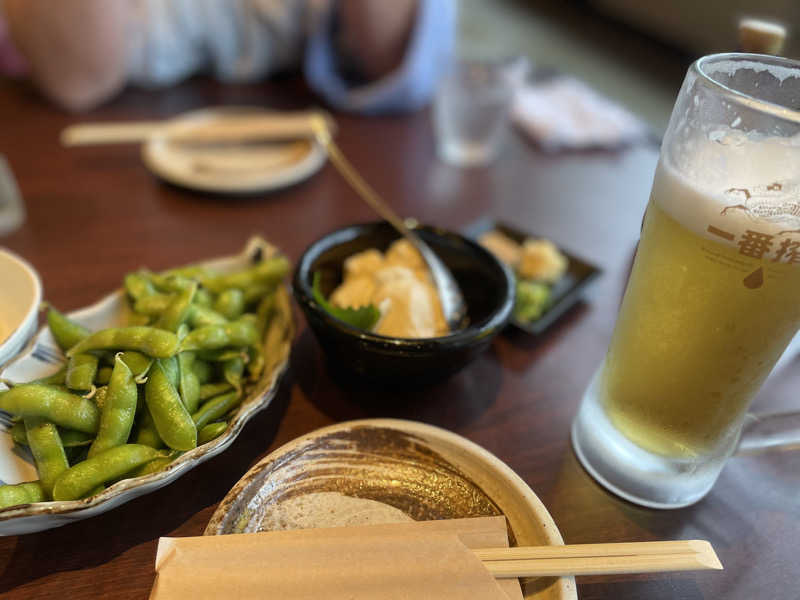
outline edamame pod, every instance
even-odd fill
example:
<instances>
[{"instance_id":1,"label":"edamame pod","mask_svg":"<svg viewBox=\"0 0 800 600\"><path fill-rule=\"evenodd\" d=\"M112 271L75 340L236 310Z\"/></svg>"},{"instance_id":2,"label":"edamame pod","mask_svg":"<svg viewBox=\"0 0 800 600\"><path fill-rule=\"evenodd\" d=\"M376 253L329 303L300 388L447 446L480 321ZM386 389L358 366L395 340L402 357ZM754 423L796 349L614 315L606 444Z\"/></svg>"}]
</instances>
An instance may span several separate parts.
<instances>
[{"instance_id":1,"label":"edamame pod","mask_svg":"<svg viewBox=\"0 0 800 600\"><path fill-rule=\"evenodd\" d=\"M9 433L14 443L20 445L27 446L28 444L27 435L25 427L24 420L16 423L10 428Z\"/></svg>"},{"instance_id":2,"label":"edamame pod","mask_svg":"<svg viewBox=\"0 0 800 600\"><path fill-rule=\"evenodd\" d=\"M178 351L178 339L174 333L153 327L141 326L134 326L101 330L90 335L69 350L66 355L71 356L80 353L98 350L135 350L154 358L167 358L173 356Z\"/></svg>"},{"instance_id":3,"label":"edamame pod","mask_svg":"<svg viewBox=\"0 0 800 600\"><path fill-rule=\"evenodd\" d=\"M70 393L56 387L37 384L22 384L0 394L0 409L25 418L30 417L42 417L60 426L88 433L95 433L99 425L99 410L92 401Z\"/></svg>"},{"instance_id":4,"label":"edamame pod","mask_svg":"<svg viewBox=\"0 0 800 600\"><path fill-rule=\"evenodd\" d=\"M127 443L133 424L137 403L137 388L131 371L119 355L116 360L101 414L99 427L97 435L88 452L89 458L112 447Z\"/></svg>"},{"instance_id":5,"label":"edamame pod","mask_svg":"<svg viewBox=\"0 0 800 600\"><path fill-rule=\"evenodd\" d=\"M169 304L164 310L156 323L156 326L166 330L175 332L187 318L190 312L193 299L198 288L198 283L193 281L184 289L176 294Z\"/></svg>"},{"instance_id":6,"label":"edamame pod","mask_svg":"<svg viewBox=\"0 0 800 600\"><path fill-rule=\"evenodd\" d=\"M26 417L25 426L29 447L34 458L41 486L47 497L51 496L54 484L58 477L70 467L57 429L54 424L39 417Z\"/></svg>"},{"instance_id":7,"label":"edamame pod","mask_svg":"<svg viewBox=\"0 0 800 600\"><path fill-rule=\"evenodd\" d=\"M218 293L228 288L236 288L245 289L257 284L277 283L288 273L289 267L288 260L281 255L262 262L248 269L233 273L218 275L201 279L201 283L212 292Z\"/></svg>"},{"instance_id":8,"label":"edamame pod","mask_svg":"<svg viewBox=\"0 0 800 600\"><path fill-rule=\"evenodd\" d=\"M81 391L88 391L92 388L98 369L99 357L86 353L74 354L69 358L65 380L66 385L69 389Z\"/></svg>"},{"instance_id":9,"label":"edamame pod","mask_svg":"<svg viewBox=\"0 0 800 600\"><path fill-rule=\"evenodd\" d=\"M234 388L226 381L224 382L210 383L201 385L200 388L199 398L201 402L209 399L229 391Z\"/></svg>"},{"instance_id":10,"label":"edamame pod","mask_svg":"<svg viewBox=\"0 0 800 600\"><path fill-rule=\"evenodd\" d=\"M88 446L93 440L95 435L70 429L66 429L59 427L58 431L61 442L65 449L75 447ZM24 420L14 424L9 431L13 441L17 444L27 446L29 445Z\"/></svg>"},{"instance_id":11,"label":"edamame pod","mask_svg":"<svg viewBox=\"0 0 800 600\"><path fill-rule=\"evenodd\" d=\"M235 288L229 288L220 293L214 305L213 309L229 320L234 320L239 318L243 313L245 309L245 294L241 289Z\"/></svg>"},{"instance_id":12,"label":"edamame pod","mask_svg":"<svg viewBox=\"0 0 800 600\"><path fill-rule=\"evenodd\" d=\"M138 477L162 471L174 461L181 453L177 452L178 453L172 453L168 456L159 457L141 466L130 473L130 477Z\"/></svg>"},{"instance_id":13,"label":"edamame pod","mask_svg":"<svg viewBox=\"0 0 800 600\"><path fill-rule=\"evenodd\" d=\"M137 313L151 317L156 317L162 313L169 305L173 298L171 294L154 293L154 294L142 298L136 301L133 306L133 310Z\"/></svg>"},{"instance_id":14,"label":"edamame pod","mask_svg":"<svg viewBox=\"0 0 800 600\"><path fill-rule=\"evenodd\" d=\"M201 428L198 433L198 445L201 445L218 437L227 429L228 423L224 421L218 422L210 423Z\"/></svg>"},{"instance_id":15,"label":"edamame pod","mask_svg":"<svg viewBox=\"0 0 800 600\"><path fill-rule=\"evenodd\" d=\"M169 358L160 360L158 361L172 386L176 388L179 386L179 366L177 356L174 356Z\"/></svg>"},{"instance_id":16,"label":"edamame pod","mask_svg":"<svg viewBox=\"0 0 800 600\"><path fill-rule=\"evenodd\" d=\"M197 291L194 300L195 305L210 308L213 304L214 300L212 295L209 291L204 288L200 287Z\"/></svg>"},{"instance_id":17,"label":"edamame pod","mask_svg":"<svg viewBox=\"0 0 800 600\"><path fill-rule=\"evenodd\" d=\"M193 421L198 429L202 429L206 425L211 422L220 418L241 402L241 394L235 390L215 397L203 404L192 416Z\"/></svg>"},{"instance_id":18,"label":"edamame pod","mask_svg":"<svg viewBox=\"0 0 800 600\"><path fill-rule=\"evenodd\" d=\"M244 290L244 300L247 305L251 304L273 293L278 283L269 283L265 284L256 284L249 287Z\"/></svg>"},{"instance_id":19,"label":"edamame pod","mask_svg":"<svg viewBox=\"0 0 800 600\"><path fill-rule=\"evenodd\" d=\"M124 286L127 293L135 302L155 294L156 291L151 282L140 272L136 272L127 274L124 279Z\"/></svg>"},{"instance_id":20,"label":"edamame pod","mask_svg":"<svg viewBox=\"0 0 800 600\"><path fill-rule=\"evenodd\" d=\"M189 414L197 410L199 403L200 384L196 375L193 369L194 357L194 353L190 352L183 352L178 355L179 377L179 384L178 389L181 399Z\"/></svg>"},{"instance_id":21,"label":"edamame pod","mask_svg":"<svg viewBox=\"0 0 800 600\"><path fill-rule=\"evenodd\" d=\"M47 317L48 325L52 335L61 350L65 352L90 334L89 330L85 327L73 321L52 307L48 310Z\"/></svg>"},{"instance_id":22,"label":"edamame pod","mask_svg":"<svg viewBox=\"0 0 800 600\"><path fill-rule=\"evenodd\" d=\"M159 435L151 414L145 402L138 419L137 430L135 439L135 443L145 445L156 449L163 448L165 444Z\"/></svg>"},{"instance_id":23,"label":"edamame pod","mask_svg":"<svg viewBox=\"0 0 800 600\"><path fill-rule=\"evenodd\" d=\"M258 340L258 335L256 325L253 319L242 319L222 325L212 325L196 329L187 335L181 343L181 350L211 350L231 346L249 346L255 344Z\"/></svg>"},{"instance_id":24,"label":"edamame pod","mask_svg":"<svg viewBox=\"0 0 800 600\"><path fill-rule=\"evenodd\" d=\"M167 376L159 360L152 366L145 388L145 400L160 437L169 447L179 450L189 450L195 447L197 442L197 431L190 415L183 404L177 391Z\"/></svg>"},{"instance_id":25,"label":"edamame pod","mask_svg":"<svg viewBox=\"0 0 800 600\"><path fill-rule=\"evenodd\" d=\"M227 323L227 319L223 316L215 311L211 308L196 304L191 307L187 320L190 326L195 329L212 325L218 325Z\"/></svg>"},{"instance_id":26,"label":"edamame pod","mask_svg":"<svg viewBox=\"0 0 800 600\"><path fill-rule=\"evenodd\" d=\"M148 371L152 364L154 359L140 352L129 350L121 352L120 359L126 364L131 371L134 377L137 377Z\"/></svg>"},{"instance_id":27,"label":"edamame pod","mask_svg":"<svg viewBox=\"0 0 800 600\"><path fill-rule=\"evenodd\" d=\"M223 374L224 378L233 388L239 392L242 390L242 380L245 364L241 356L236 357L228 360L223 363Z\"/></svg>"},{"instance_id":28,"label":"edamame pod","mask_svg":"<svg viewBox=\"0 0 800 600\"><path fill-rule=\"evenodd\" d=\"M96 374L94 383L98 386L102 385L106 385L109 383L112 371L112 367L104 366L98 369Z\"/></svg>"},{"instance_id":29,"label":"edamame pod","mask_svg":"<svg viewBox=\"0 0 800 600\"><path fill-rule=\"evenodd\" d=\"M47 497L39 481L34 481L11 485L0 485L0 508L5 508L18 505L45 501Z\"/></svg>"},{"instance_id":30,"label":"edamame pod","mask_svg":"<svg viewBox=\"0 0 800 600\"><path fill-rule=\"evenodd\" d=\"M81 498L99 486L122 476L135 468L160 456L160 452L148 446L136 444L127 444L120 446L116 446L74 465L64 472L56 481L53 490L53 500L72 500Z\"/></svg>"}]
</instances>

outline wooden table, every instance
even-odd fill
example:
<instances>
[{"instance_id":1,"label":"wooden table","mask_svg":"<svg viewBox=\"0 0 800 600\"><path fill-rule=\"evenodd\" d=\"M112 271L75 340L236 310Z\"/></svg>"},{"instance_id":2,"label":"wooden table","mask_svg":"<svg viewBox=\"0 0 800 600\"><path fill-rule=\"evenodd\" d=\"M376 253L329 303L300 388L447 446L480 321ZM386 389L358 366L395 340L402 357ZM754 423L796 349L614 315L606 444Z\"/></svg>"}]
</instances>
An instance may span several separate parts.
<instances>
[{"instance_id":1,"label":"wooden table","mask_svg":"<svg viewBox=\"0 0 800 600\"><path fill-rule=\"evenodd\" d=\"M460 170L437 162L428 114L372 119L338 115L341 147L400 213L456 230L487 214L548 237L605 269L585 299L538 339L510 332L496 340L490 352L448 382L408 397L404 407L382 408L370 392L346 392L331 381L317 344L297 310L299 328L289 371L272 406L252 419L231 448L166 487L95 518L40 533L0 539L0 595L10 598L146 598L153 580L157 537L199 535L222 497L250 466L271 450L304 433L337 421L374 416L407 417L450 429L487 448L514 469L544 501L567 543L702 538L711 540L726 568L724 572L578 578L580 598L735 599L796 597L800 568L796 548L800 533L800 452L784 452L731 460L711 494L694 507L673 511L644 510L602 490L580 467L569 445L569 427L591 374L604 355L630 264L657 157L654 147L631 148L627 151L545 155L515 136L496 165L486 169ZM62 149L57 142L60 129L81 119L64 114L43 103L26 85L0 82L0 145L16 175L27 206L27 223L0 242L29 260L41 274L47 300L67 311L86 305L119 286L123 273L144 265L157 269L239 250L250 233L262 233L296 260L310 242L341 225L375 219L330 166L302 184L276 193L246 198L203 196L161 184L145 170L135 146ZM82 118L92 120L167 117L186 110L217 104L251 104L285 108L305 107L314 100L295 79L263 85L225 87L199 79L166 92L127 92L112 104ZM769 382L757 403L764 409L790 409L799 379L786 376Z\"/></svg>"}]
</instances>

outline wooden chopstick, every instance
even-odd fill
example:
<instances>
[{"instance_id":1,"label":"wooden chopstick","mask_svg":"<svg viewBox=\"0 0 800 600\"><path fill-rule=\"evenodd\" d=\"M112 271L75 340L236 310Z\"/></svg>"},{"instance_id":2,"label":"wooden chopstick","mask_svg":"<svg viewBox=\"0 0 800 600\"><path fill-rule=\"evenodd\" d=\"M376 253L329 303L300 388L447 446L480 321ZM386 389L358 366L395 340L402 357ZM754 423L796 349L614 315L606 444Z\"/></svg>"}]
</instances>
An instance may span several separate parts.
<instances>
[{"instance_id":1,"label":"wooden chopstick","mask_svg":"<svg viewBox=\"0 0 800 600\"><path fill-rule=\"evenodd\" d=\"M503 578L568 575L613 574L718 569L723 568L711 545L705 540L598 544L478 549L473 551L495 577Z\"/></svg>"},{"instance_id":2,"label":"wooden chopstick","mask_svg":"<svg viewBox=\"0 0 800 600\"><path fill-rule=\"evenodd\" d=\"M315 138L320 117L333 130L333 122L325 115L315 111L297 112L277 112L273 114L240 115L224 114L210 117L208 122L178 121L158 121L91 123L73 125L64 129L61 134L61 143L66 146L143 142L155 136L162 136L175 143L194 144L236 144L257 141L269 141Z\"/></svg>"}]
</instances>

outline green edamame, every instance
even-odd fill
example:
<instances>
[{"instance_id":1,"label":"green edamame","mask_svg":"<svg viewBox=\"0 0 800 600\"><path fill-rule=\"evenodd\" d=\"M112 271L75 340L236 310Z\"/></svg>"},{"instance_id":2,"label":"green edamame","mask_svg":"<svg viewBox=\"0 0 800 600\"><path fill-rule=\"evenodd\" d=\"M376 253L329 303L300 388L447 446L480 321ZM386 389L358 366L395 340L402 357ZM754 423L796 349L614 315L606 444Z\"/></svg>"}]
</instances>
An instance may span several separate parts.
<instances>
[{"instance_id":1,"label":"green edamame","mask_svg":"<svg viewBox=\"0 0 800 600\"><path fill-rule=\"evenodd\" d=\"M247 346L255 344L258 340L257 330L253 320L243 318L236 321L220 325L212 325L196 329L187 335L181 343L181 350L211 350L231 346Z\"/></svg>"},{"instance_id":2,"label":"green edamame","mask_svg":"<svg viewBox=\"0 0 800 600\"><path fill-rule=\"evenodd\" d=\"M124 279L124 286L127 293L134 301L138 301L144 298L154 295L156 291L149 279L140 272L136 272L127 274Z\"/></svg>"},{"instance_id":3,"label":"green edamame","mask_svg":"<svg viewBox=\"0 0 800 600\"><path fill-rule=\"evenodd\" d=\"M70 429L59 428L58 430L62 443L65 448L77 447L81 447L90 445L94 438L94 434L91 434Z\"/></svg>"},{"instance_id":4,"label":"green edamame","mask_svg":"<svg viewBox=\"0 0 800 600\"><path fill-rule=\"evenodd\" d=\"M132 313L128 318L127 325L132 326L150 326L152 323L152 318L145 314L136 313Z\"/></svg>"},{"instance_id":5,"label":"green edamame","mask_svg":"<svg viewBox=\"0 0 800 600\"><path fill-rule=\"evenodd\" d=\"M29 447L33 456L40 479L41 486L47 496L51 496L54 484L58 477L70 467L57 429L54 424L39 417L26 417L25 422L25 428Z\"/></svg>"},{"instance_id":6,"label":"green edamame","mask_svg":"<svg viewBox=\"0 0 800 600\"><path fill-rule=\"evenodd\" d=\"M196 304L191 307L187 320L190 326L195 329L211 325L217 325L224 324L228 322L226 318L209 307L207 307Z\"/></svg>"},{"instance_id":7,"label":"green edamame","mask_svg":"<svg viewBox=\"0 0 800 600\"><path fill-rule=\"evenodd\" d=\"M174 333L153 327L141 326L134 326L101 330L90 335L67 352L68 356L96 350L135 350L154 358L167 358L172 356L178 351L178 339Z\"/></svg>"},{"instance_id":8,"label":"green edamame","mask_svg":"<svg viewBox=\"0 0 800 600\"><path fill-rule=\"evenodd\" d=\"M89 330L83 326L73 321L52 307L47 311L47 319L49 328L53 337L60 348L65 352L73 346L89 335Z\"/></svg>"},{"instance_id":9,"label":"green edamame","mask_svg":"<svg viewBox=\"0 0 800 600\"><path fill-rule=\"evenodd\" d=\"M172 386L176 388L179 386L179 366L177 356L174 356L166 359L162 359L158 361Z\"/></svg>"},{"instance_id":10,"label":"green edamame","mask_svg":"<svg viewBox=\"0 0 800 600\"><path fill-rule=\"evenodd\" d=\"M192 281L187 287L175 295L168 305L161 314L156 324L157 327L175 332L187 318L191 308L192 302L198 288L197 282Z\"/></svg>"},{"instance_id":11,"label":"green edamame","mask_svg":"<svg viewBox=\"0 0 800 600\"><path fill-rule=\"evenodd\" d=\"M87 353L74 354L69 358L68 363L65 380L66 385L69 389L81 391L89 391L92 387L97 374L99 361L98 357Z\"/></svg>"},{"instance_id":12,"label":"green edamame","mask_svg":"<svg viewBox=\"0 0 800 600\"><path fill-rule=\"evenodd\" d=\"M224 382L212 383L204 384L200 386L199 398L201 402L209 399L229 391L234 388L226 381Z\"/></svg>"},{"instance_id":13,"label":"green edamame","mask_svg":"<svg viewBox=\"0 0 800 600\"><path fill-rule=\"evenodd\" d=\"M181 399L189 414L193 413L198 407L199 401L200 384L196 375L193 369L193 365L195 358L193 352L183 352L178 355L179 377L179 384L178 389Z\"/></svg>"},{"instance_id":14,"label":"green edamame","mask_svg":"<svg viewBox=\"0 0 800 600\"><path fill-rule=\"evenodd\" d=\"M73 466L67 470L56 480L52 495L54 500L74 500L84 496L99 486L122 476L135 468L160 456L160 452L151 447L137 444L126 444L111 448Z\"/></svg>"},{"instance_id":15,"label":"green edamame","mask_svg":"<svg viewBox=\"0 0 800 600\"><path fill-rule=\"evenodd\" d=\"M289 267L288 261L285 257L279 256L261 262L250 268L238 272L213 276L200 279L201 283L212 292L218 293L228 288L236 288L245 289L257 284L276 284L288 273Z\"/></svg>"},{"instance_id":16,"label":"green edamame","mask_svg":"<svg viewBox=\"0 0 800 600\"><path fill-rule=\"evenodd\" d=\"M136 301L133 306L134 312L151 317L156 317L165 310L173 299L171 294L155 293L149 296L146 296Z\"/></svg>"},{"instance_id":17,"label":"green edamame","mask_svg":"<svg viewBox=\"0 0 800 600\"><path fill-rule=\"evenodd\" d=\"M192 416L193 421L198 429L202 429L206 425L212 421L219 419L223 416L230 410L236 407L241 401L242 397L240 393L236 391L231 392L214 397L203 404Z\"/></svg>"},{"instance_id":18,"label":"green edamame","mask_svg":"<svg viewBox=\"0 0 800 600\"><path fill-rule=\"evenodd\" d=\"M245 294L241 289L235 288L229 288L220 293L213 307L215 311L222 315L229 320L236 320L242 315L245 309Z\"/></svg>"},{"instance_id":19,"label":"green edamame","mask_svg":"<svg viewBox=\"0 0 800 600\"><path fill-rule=\"evenodd\" d=\"M24 421L19 421L10 427L9 433L14 443L20 445L27 446L28 444L26 431Z\"/></svg>"},{"instance_id":20,"label":"green edamame","mask_svg":"<svg viewBox=\"0 0 800 600\"><path fill-rule=\"evenodd\" d=\"M127 443L132 428L137 405L137 388L132 372L119 355L116 360L102 411L97 435L88 452L89 458L112 447Z\"/></svg>"},{"instance_id":21,"label":"green edamame","mask_svg":"<svg viewBox=\"0 0 800 600\"><path fill-rule=\"evenodd\" d=\"M195 305L203 307L210 308L213 304L214 300L212 295L209 291L202 287L199 287L195 296L194 301Z\"/></svg>"},{"instance_id":22,"label":"green edamame","mask_svg":"<svg viewBox=\"0 0 800 600\"><path fill-rule=\"evenodd\" d=\"M275 289L276 289L277 283L270 283L268 284L256 284L249 287L244 290L244 299L246 306L260 300L263 298L273 294Z\"/></svg>"},{"instance_id":23,"label":"green edamame","mask_svg":"<svg viewBox=\"0 0 800 600\"><path fill-rule=\"evenodd\" d=\"M145 402L142 408L138 419L137 430L135 439L135 443L158 449L165 447L164 441L160 438L151 414Z\"/></svg>"},{"instance_id":24,"label":"green edamame","mask_svg":"<svg viewBox=\"0 0 800 600\"><path fill-rule=\"evenodd\" d=\"M241 392L242 388L242 379L245 367L245 363L241 356L238 356L223 362L223 375L225 380L232 385L235 390Z\"/></svg>"},{"instance_id":25,"label":"green edamame","mask_svg":"<svg viewBox=\"0 0 800 600\"><path fill-rule=\"evenodd\" d=\"M58 427L59 436L65 449L75 447L88 446L93 440L95 435L70 429L66 429ZM15 444L26 446L29 445L24 421L19 421L12 426L9 432Z\"/></svg>"},{"instance_id":26,"label":"green edamame","mask_svg":"<svg viewBox=\"0 0 800 600\"><path fill-rule=\"evenodd\" d=\"M120 359L128 366L135 378L147 372L150 368L154 359L140 352L130 350L119 353ZM116 358L115 354L112 361L112 366L115 364Z\"/></svg>"},{"instance_id":27,"label":"green edamame","mask_svg":"<svg viewBox=\"0 0 800 600\"><path fill-rule=\"evenodd\" d=\"M197 442L197 431L190 415L183 404L177 391L168 378L160 361L152 366L145 388L145 400L160 437L169 447L179 450L189 450L195 447Z\"/></svg>"},{"instance_id":28,"label":"green edamame","mask_svg":"<svg viewBox=\"0 0 800 600\"><path fill-rule=\"evenodd\" d=\"M143 273L155 287L158 291L169 293L178 293L184 290L188 287L197 283L191 278L174 273L166 275L162 274L154 273L148 271Z\"/></svg>"},{"instance_id":29,"label":"green edamame","mask_svg":"<svg viewBox=\"0 0 800 600\"><path fill-rule=\"evenodd\" d=\"M92 401L70 393L56 387L37 384L22 384L11 389L0 395L0 409L24 418L31 417L42 417L60 426L88 433L95 433L99 425L99 410Z\"/></svg>"},{"instance_id":30,"label":"green edamame","mask_svg":"<svg viewBox=\"0 0 800 600\"><path fill-rule=\"evenodd\" d=\"M174 461L173 456L165 456L156 458L146 463L129 474L132 477L139 477L162 471Z\"/></svg>"},{"instance_id":31,"label":"green edamame","mask_svg":"<svg viewBox=\"0 0 800 600\"><path fill-rule=\"evenodd\" d=\"M106 385L109 383L112 371L112 368L108 366L103 366L98 369L95 378L94 382L96 386Z\"/></svg>"},{"instance_id":32,"label":"green edamame","mask_svg":"<svg viewBox=\"0 0 800 600\"><path fill-rule=\"evenodd\" d=\"M198 445L201 445L218 437L227 429L228 423L224 421L207 424L200 429L198 433Z\"/></svg>"},{"instance_id":33,"label":"green edamame","mask_svg":"<svg viewBox=\"0 0 800 600\"><path fill-rule=\"evenodd\" d=\"M34 481L11 485L0 485L0 509L18 505L26 504L45 501L47 497L39 481Z\"/></svg>"}]
</instances>

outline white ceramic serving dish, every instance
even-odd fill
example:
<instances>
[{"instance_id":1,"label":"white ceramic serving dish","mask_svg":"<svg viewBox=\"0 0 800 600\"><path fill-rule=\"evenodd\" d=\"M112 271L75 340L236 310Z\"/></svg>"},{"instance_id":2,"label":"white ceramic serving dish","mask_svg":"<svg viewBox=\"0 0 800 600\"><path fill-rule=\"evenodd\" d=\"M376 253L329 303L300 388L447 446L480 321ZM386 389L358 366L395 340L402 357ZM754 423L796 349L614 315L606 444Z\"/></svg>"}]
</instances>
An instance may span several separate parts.
<instances>
[{"instance_id":1,"label":"white ceramic serving dish","mask_svg":"<svg viewBox=\"0 0 800 600\"><path fill-rule=\"evenodd\" d=\"M283 300L275 305L284 313L279 322L287 324L275 348L270 351L268 363L261 378L244 400L221 436L180 456L163 471L134 479L125 479L110 486L101 493L83 500L44 502L0 509L0 535L16 535L48 529L100 514L139 496L163 487L197 465L221 452L231 445L245 424L254 414L268 406L275 394L280 380L286 368L294 330L287 290L283 285L278 291ZM55 372L63 361L63 356L46 325L41 329L24 351L0 370L0 378L16 382L24 382L43 377ZM11 416L0 410L0 480L4 483L15 483L38 479L31 458L14 445L8 432ZM117 290L93 305L69 314L71 318L92 330L115 326L124 323L129 311L123 290ZM206 261L202 264L223 272L241 268L275 252L274 248L259 238L252 238L240 255ZM7 388L1 382L0 390Z\"/></svg>"},{"instance_id":2,"label":"white ceramic serving dish","mask_svg":"<svg viewBox=\"0 0 800 600\"><path fill-rule=\"evenodd\" d=\"M0 365L6 363L20 351L33 334L37 325L38 308L41 301L42 289L38 275L31 265L21 258L6 249L0 248Z\"/></svg>"},{"instance_id":3,"label":"white ceramic serving dish","mask_svg":"<svg viewBox=\"0 0 800 600\"><path fill-rule=\"evenodd\" d=\"M285 444L254 465L222 500L205 530L205 536L276 529L388 522L411 519L420 520L482 516L501 514L507 517L512 545L562 545L563 540L550 514L529 486L504 463L485 449L454 433L422 423L392 419L367 419L341 423L314 431ZM534 579L521 582L526 600L577 600L574 577Z\"/></svg>"}]
</instances>

